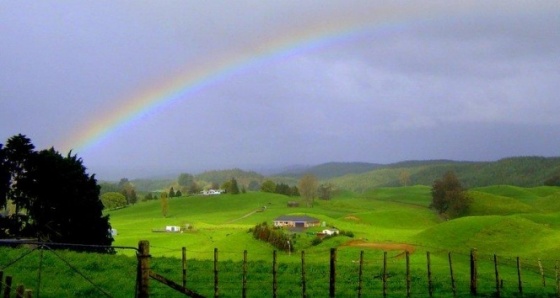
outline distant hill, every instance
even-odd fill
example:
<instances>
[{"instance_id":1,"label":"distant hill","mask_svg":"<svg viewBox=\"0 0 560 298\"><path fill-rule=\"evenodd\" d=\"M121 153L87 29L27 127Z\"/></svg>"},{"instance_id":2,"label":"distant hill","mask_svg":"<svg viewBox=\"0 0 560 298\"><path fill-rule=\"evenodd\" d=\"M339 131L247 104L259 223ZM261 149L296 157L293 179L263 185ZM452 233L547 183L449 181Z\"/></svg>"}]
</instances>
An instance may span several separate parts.
<instances>
[{"instance_id":1,"label":"distant hill","mask_svg":"<svg viewBox=\"0 0 560 298\"><path fill-rule=\"evenodd\" d=\"M409 176L408 185L430 185L448 171L454 171L465 187L479 187L493 185L511 185L525 187L541 186L545 180L560 173L560 157L511 157L492 162L472 162L443 160L429 161L413 161L403 162L381 166L369 172L357 174L351 174L330 179L328 180L341 188L356 191L364 191L373 187L396 186L402 186L401 175L406 172Z\"/></svg>"},{"instance_id":2,"label":"distant hill","mask_svg":"<svg viewBox=\"0 0 560 298\"><path fill-rule=\"evenodd\" d=\"M328 179L336 177L343 176L349 174L358 174L368 172L373 170L385 166L381 164L359 162L331 162L309 167L301 167L296 170L292 170L279 173L272 176L282 177L286 177L299 178L309 173L314 175L320 179Z\"/></svg>"},{"instance_id":3,"label":"distant hill","mask_svg":"<svg viewBox=\"0 0 560 298\"><path fill-rule=\"evenodd\" d=\"M456 161L450 160L419 160L405 161L389 164L381 164L361 162L331 162L309 167L299 166L277 174L268 176L256 172L238 169L218 170L204 172L195 176L196 180L204 184L215 183L221 184L233 178L237 180L239 184L246 187L253 181L260 183L269 178L277 183L285 183L291 185L297 185L298 181L303 175L310 173L316 176L322 182L331 182L341 189L360 192L379 187L391 187L403 185L402 175L409 177L406 185L422 185L431 186L434 180L439 179L446 171L454 171L464 185L468 188L495 185L509 185L523 187L542 186L544 181L556 175L560 175L560 157L547 157L530 156L526 157L512 157L489 162ZM176 179L134 179L133 184L141 191L151 191L168 187L176 183Z\"/></svg>"},{"instance_id":4,"label":"distant hill","mask_svg":"<svg viewBox=\"0 0 560 298\"><path fill-rule=\"evenodd\" d=\"M204 172L195 176L195 180L200 181L204 181L210 183L216 183L221 184L234 178L235 178L239 185L248 186L251 181L256 181L260 183L266 178L263 175L253 171L246 171L235 168L237 169L220 170L216 170Z\"/></svg>"}]
</instances>

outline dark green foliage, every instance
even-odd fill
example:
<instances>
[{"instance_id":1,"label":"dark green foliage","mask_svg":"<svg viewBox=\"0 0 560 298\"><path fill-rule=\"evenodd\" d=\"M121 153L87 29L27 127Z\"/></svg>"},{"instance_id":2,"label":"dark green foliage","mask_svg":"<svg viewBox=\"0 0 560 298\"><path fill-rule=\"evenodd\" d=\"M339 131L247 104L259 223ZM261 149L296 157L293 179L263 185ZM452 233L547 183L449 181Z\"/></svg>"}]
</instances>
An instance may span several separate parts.
<instances>
[{"instance_id":1,"label":"dark green foliage","mask_svg":"<svg viewBox=\"0 0 560 298\"><path fill-rule=\"evenodd\" d=\"M188 194L198 194L201 190L200 186L195 182L193 181L189 187L188 190ZM217 186L216 189L218 188Z\"/></svg>"},{"instance_id":2,"label":"dark green foliage","mask_svg":"<svg viewBox=\"0 0 560 298\"><path fill-rule=\"evenodd\" d=\"M179 190L178 189L175 193L175 197L181 197L182 196L182 192Z\"/></svg>"},{"instance_id":3,"label":"dark green foliage","mask_svg":"<svg viewBox=\"0 0 560 298\"><path fill-rule=\"evenodd\" d=\"M279 194L282 194L288 196L292 196L291 189L289 185L282 183L280 183L276 185L275 192Z\"/></svg>"},{"instance_id":4,"label":"dark green foliage","mask_svg":"<svg viewBox=\"0 0 560 298\"><path fill-rule=\"evenodd\" d=\"M254 238L259 240L264 241L269 243L280 250L287 251L291 249L293 251L293 247L295 243L295 240L286 235L282 229L278 229L269 227L267 223L265 222L256 225L252 230Z\"/></svg>"},{"instance_id":5,"label":"dark green foliage","mask_svg":"<svg viewBox=\"0 0 560 298\"><path fill-rule=\"evenodd\" d=\"M432 188L432 202L430 207L434 209L441 214L445 214L451 218L459 217L467 212L472 200L462 186L454 172L449 171L442 178L434 181Z\"/></svg>"},{"instance_id":6,"label":"dark green foliage","mask_svg":"<svg viewBox=\"0 0 560 298\"><path fill-rule=\"evenodd\" d=\"M146 201L153 200L153 197L151 193L149 193L145 195L143 201Z\"/></svg>"},{"instance_id":7,"label":"dark green foliage","mask_svg":"<svg viewBox=\"0 0 560 298\"><path fill-rule=\"evenodd\" d=\"M292 186L291 189L291 195L294 196L300 196L300 194L299 190L297 186Z\"/></svg>"},{"instance_id":8,"label":"dark green foliage","mask_svg":"<svg viewBox=\"0 0 560 298\"><path fill-rule=\"evenodd\" d=\"M240 192L237 181L235 178L231 178L229 186L228 193L233 194L239 194Z\"/></svg>"},{"instance_id":9,"label":"dark green foliage","mask_svg":"<svg viewBox=\"0 0 560 298\"><path fill-rule=\"evenodd\" d=\"M101 195L101 200L105 208L110 210L111 209L115 209L125 207L127 204L126 198L122 193L116 192L108 192Z\"/></svg>"},{"instance_id":10,"label":"dark green foliage","mask_svg":"<svg viewBox=\"0 0 560 298\"><path fill-rule=\"evenodd\" d=\"M354 233L351 231L345 230L341 230L340 232L339 230L339 235L347 236L348 237L352 238L354 237Z\"/></svg>"},{"instance_id":11,"label":"dark green foliage","mask_svg":"<svg viewBox=\"0 0 560 298\"><path fill-rule=\"evenodd\" d=\"M6 225L1 228L8 237L32 237L44 241L79 244L111 245L113 240L110 231L111 227L107 216L102 215L103 205L99 197L100 192L94 175L87 174L81 160L75 155L68 154L65 158L52 148L37 152L33 151L34 147L29 140L21 135L8 139L6 160L13 182L8 192L8 199L16 203L16 212L11 221L1 223ZM99 248L99 251L112 251L105 248Z\"/></svg>"},{"instance_id":12,"label":"dark green foliage","mask_svg":"<svg viewBox=\"0 0 560 298\"><path fill-rule=\"evenodd\" d=\"M238 183L242 185L248 185L252 181L260 181L264 180L264 176L255 172L251 171L244 171L240 169L229 169L231 170L209 171L196 175L196 180L209 182L211 183L215 183L218 185L220 185L227 181L230 181L231 177L235 177ZM213 187L211 188L217 189L217 187Z\"/></svg>"},{"instance_id":13,"label":"dark green foliage","mask_svg":"<svg viewBox=\"0 0 560 298\"><path fill-rule=\"evenodd\" d=\"M323 239L319 237L316 237L311 241L311 245L316 246L322 243L323 241Z\"/></svg>"},{"instance_id":14,"label":"dark green foliage","mask_svg":"<svg viewBox=\"0 0 560 298\"><path fill-rule=\"evenodd\" d=\"M173 187L171 187L169 191L168 196L170 198L172 198L176 196L176 194Z\"/></svg>"},{"instance_id":15,"label":"dark green foliage","mask_svg":"<svg viewBox=\"0 0 560 298\"><path fill-rule=\"evenodd\" d=\"M318 197L323 200L329 200L331 199L333 195L335 190L335 186L331 183L324 183L318 186Z\"/></svg>"},{"instance_id":16,"label":"dark green foliage","mask_svg":"<svg viewBox=\"0 0 560 298\"><path fill-rule=\"evenodd\" d=\"M178 178L178 182L179 186L189 188L194 181L194 176L190 174L186 173L181 173Z\"/></svg>"},{"instance_id":17,"label":"dark green foliage","mask_svg":"<svg viewBox=\"0 0 560 298\"><path fill-rule=\"evenodd\" d=\"M544 183L545 186L560 186L560 175L555 175L545 180Z\"/></svg>"},{"instance_id":18,"label":"dark green foliage","mask_svg":"<svg viewBox=\"0 0 560 298\"><path fill-rule=\"evenodd\" d=\"M308 168L302 169L301 171L297 171L285 172L278 175L281 176L292 176L297 178L301 178L306 174L312 174L321 179L329 179L334 177L343 176L347 174L355 174L368 172L383 166L384 165L378 164L358 162L331 162Z\"/></svg>"},{"instance_id":19,"label":"dark green foliage","mask_svg":"<svg viewBox=\"0 0 560 298\"><path fill-rule=\"evenodd\" d=\"M261 187L258 181L254 180L251 180L248 186L248 190L253 191L258 191L260 188Z\"/></svg>"},{"instance_id":20,"label":"dark green foliage","mask_svg":"<svg viewBox=\"0 0 560 298\"><path fill-rule=\"evenodd\" d=\"M100 187L100 194L103 195L104 193L113 192L121 192L121 190L118 185L117 183L109 182L98 182L98 184Z\"/></svg>"},{"instance_id":21,"label":"dark green foliage","mask_svg":"<svg viewBox=\"0 0 560 298\"><path fill-rule=\"evenodd\" d=\"M267 179L262 184L260 188L261 191L265 192L272 193L276 192L277 187L276 183L271 180Z\"/></svg>"}]
</instances>

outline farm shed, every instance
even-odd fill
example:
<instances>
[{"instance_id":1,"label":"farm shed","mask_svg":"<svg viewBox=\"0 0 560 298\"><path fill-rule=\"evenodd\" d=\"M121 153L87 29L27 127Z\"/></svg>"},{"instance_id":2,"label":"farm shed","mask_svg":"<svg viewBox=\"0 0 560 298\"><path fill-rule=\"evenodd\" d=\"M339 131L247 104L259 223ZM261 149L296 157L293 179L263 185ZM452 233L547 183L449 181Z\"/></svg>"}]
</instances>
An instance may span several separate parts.
<instances>
[{"instance_id":1,"label":"farm shed","mask_svg":"<svg viewBox=\"0 0 560 298\"><path fill-rule=\"evenodd\" d=\"M289 227L306 228L310 227L319 226L320 222L319 219L303 215L298 216L280 216L274 220L274 227Z\"/></svg>"}]
</instances>

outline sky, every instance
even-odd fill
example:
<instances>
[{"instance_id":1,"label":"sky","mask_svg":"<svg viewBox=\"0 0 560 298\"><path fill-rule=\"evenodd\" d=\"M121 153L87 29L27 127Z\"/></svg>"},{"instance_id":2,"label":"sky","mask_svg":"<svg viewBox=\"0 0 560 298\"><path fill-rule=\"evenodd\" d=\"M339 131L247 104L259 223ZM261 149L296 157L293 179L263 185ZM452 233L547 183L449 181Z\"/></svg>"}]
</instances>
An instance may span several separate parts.
<instances>
[{"instance_id":1,"label":"sky","mask_svg":"<svg viewBox=\"0 0 560 298\"><path fill-rule=\"evenodd\" d=\"M315 165L327 162L368 162L385 164L407 160L446 159L468 161L492 161L511 156L560 156L560 1L546 1L423 1L288 0L276 1L16 1L0 0L0 143L19 133L29 137L38 150L53 147L65 155L71 150L81 158L89 173L103 179L136 178L234 168L262 171L300 165Z\"/></svg>"}]
</instances>

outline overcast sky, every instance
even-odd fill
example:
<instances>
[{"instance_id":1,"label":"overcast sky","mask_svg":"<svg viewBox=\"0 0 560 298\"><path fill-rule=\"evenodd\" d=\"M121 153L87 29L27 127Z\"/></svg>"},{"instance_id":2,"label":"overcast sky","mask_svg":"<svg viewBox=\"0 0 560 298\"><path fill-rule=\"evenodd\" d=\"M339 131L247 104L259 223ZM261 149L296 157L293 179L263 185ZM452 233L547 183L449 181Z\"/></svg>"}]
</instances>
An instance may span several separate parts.
<instances>
[{"instance_id":1,"label":"overcast sky","mask_svg":"<svg viewBox=\"0 0 560 298\"><path fill-rule=\"evenodd\" d=\"M136 178L163 174L231 168L262 169L295 165L311 165L334 161L354 161L389 163L407 160L443 159L489 161L512 156L559 156L560 137L560 1L347 1L16 1L0 0L0 144L19 132L29 137L39 150L53 147L65 155L71 148L100 179ZM147 99L161 103L138 114L125 110L151 90L160 90ZM168 85L174 88L184 85L183 92L171 100L164 100ZM103 124L107 132L89 136L88 129Z\"/></svg>"}]
</instances>

